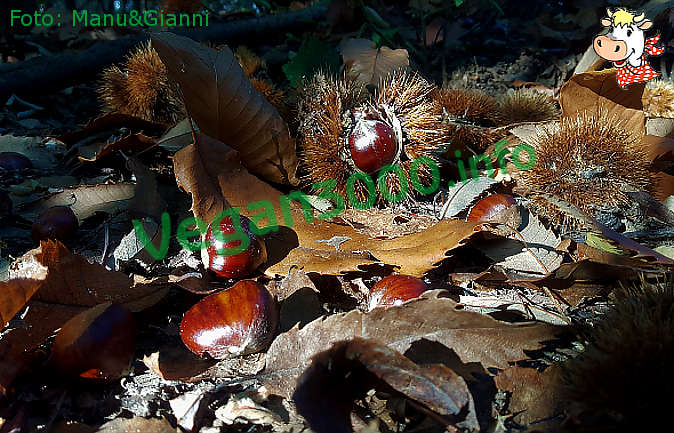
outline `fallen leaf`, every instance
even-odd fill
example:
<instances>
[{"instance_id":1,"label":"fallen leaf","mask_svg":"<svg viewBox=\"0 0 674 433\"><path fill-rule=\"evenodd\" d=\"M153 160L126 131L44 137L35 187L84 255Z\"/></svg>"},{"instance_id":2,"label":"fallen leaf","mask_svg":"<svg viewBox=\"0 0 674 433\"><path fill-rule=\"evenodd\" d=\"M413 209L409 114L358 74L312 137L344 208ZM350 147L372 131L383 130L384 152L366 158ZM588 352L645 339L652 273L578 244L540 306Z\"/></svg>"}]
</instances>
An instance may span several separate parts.
<instances>
[{"instance_id":1,"label":"fallen leaf","mask_svg":"<svg viewBox=\"0 0 674 433\"><path fill-rule=\"evenodd\" d=\"M26 278L13 279L9 281L4 281L0 282L0 329L2 329L27 303L39 288L42 283L47 276L47 268L41 267L34 273L30 279Z\"/></svg>"},{"instance_id":2,"label":"fallen leaf","mask_svg":"<svg viewBox=\"0 0 674 433\"><path fill-rule=\"evenodd\" d=\"M448 198L444 204L440 213L441 217L448 218L455 217L467 209L486 191L492 186L498 182L489 177L482 176L465 184L462 182L448 188L447 194Z\"/></svg>"},{"instance_id":3,"label":"fallen leaf","mask_svg":"<svg viewBox=\"0 0 674 433\"><path fill-rule=\"evenodd\" d=\"M563 256L555 250L561 242L560 238L551 230L543 225L537 216L526 210L522 210L524 228L518 229L521 236L514 236L495 240L491 239L483 245L476 245L483 253L496 262L495 266L502 268L510 279L534 279L553 271L562 263ZM523 246L522 239L527 243Z\"/></svg>"},{"instance_id":4,"label":"fallen leaf","mask_svg":"<svg viewBox=\"0 0 674 433\"><path fill-rule=\"evenodd\" d=\"M171 152L175 152L188 145L193 143L192 130L190 127L190 120L186 118L179 122L162 136L157 141L157 145ZM192 126L196 132L199 130L197 125L192 122Z\"/></svg>"},{"instance_id":5,"label":"fallen leaf","mask_svg":"<svg viewBox=\"0 0 674 433\"><path fill-rule=\"evenodd\" d=\"M309 364L312 356L329 348L333 343L358 337L376 340L401 353L405 353L415 341L423 339L440 343L453 350L463 363L479 362L484 366L506 368L509 362L528 358L523 351L540 348L540 342L552 339L562 328L546 324L532 323L512 324L498 321L490 317L473 312L458 310L454 301L446 298L437 298L438 291L431 291L414 300L394 308L379 308L367 313L353 311L315 320L301 329L294 328L276 338L267 352L264 383L272 392L289 397L293 392L297 378Z\"/></svg>"},{"instance_id":6,"label":"fallen leaf","mask_svg":"<svg viewBox=\"0 0 674 433\"><path fill-rule=\"evenodd\" d=\"M445 418L446 425L457 425L469 431L479 430L473 399L463 379L450 369L442 365L419 366L401 354L378 342L361 338L354 338L350 340L335 343L327 350L313 356L311 364L299 379L293 398L299 413L305 417L314 431L318 433L329 432L352 432L350 413L355 399L364 397L371 388L388 390L393 389L411 400L421 404Z\"/></svg>"},{"instance_id":7,"label":"fallen leaf","mask_svg":"<svg viewBox=\"0 0 674 433\"><path fill-rule=\"evenodd\" d=\"M562 117L576 116L584 111L599 112L607 119L614 118L625 122L625 128L641 138L645 133L645 115L643 111L642 96L645 87L645 83L635 83L630 85L625 89L621 89L616 81L617 70L614 68L600 71L582 73L573 76L562 86L559 99L562 110Z\"/></svg>"},{"instance_id":8,"label":"fallen leaf","mask_svg":"<svg viewBox=\"0 0 674 433\"><path fill-rule=\"evenodd\" d=\"M120 417L107 422L97 429L95 433L128 433L132 432L153 433L177 433L181 431L172 427L166 419L149 419L138 417L129 419Z\"/></svg>"},{"instance_id":9,"label":"fallen leaf","mask_svg":"<svg viewBox=\"0 0 674 433\"><path fill-rule=\"evenodd\" d=\"M157 33L152 35L152 44L167 67L169 77L180 85L188 111L203 133L227 143L240 152L243 163L254 173L274 182L296 184L297 159L294 140L290 136L288 127L275 108L253 87L230 49L226 47L216 50L200 44L188 38L168 33Z\"/></svg>"},{"instance_id":10,"label":"fallen leaf","mask_svg":"<svg viewBox=\"0 0 674 433\"><path fill-rule=\"evenodd\" d=\"M552 433L560 431L562 408L560 404L562 372L560 366L552 365L542 373L535 369L516 366L510 367L499 373L494 379L497 388L511 393L508 405L508 411L514 415L514 420L518 425L526 426Z\"/></svg>"},{"instance_id":11,"label":"fallen leaf","mask_svg":"<svg viewBox=\"0 0 674 433\"><path fill-rule=\"evenodd\" d=\"M367 39L344 39L340 45L340 49L343 57L343 62L351 72L355 74L358 81L366 85L370 85L379 86L381 80L390 73L397 70L409 68L409 58L407 50L403 49L393 49L384 46L377 48L373 41Z\"/></svg>"},{"instance_id":12,"label":"fallen leaf","mask_svg":"<svg viewBox=\"0 0 674 433\"><path fill-rule=\"evenodd\" d=\"M32 202L22 204L17 211L27 220L33 221L44 211L55 206L69 206L80 222L98 212L103 212L114 215L128 208L135 193L136 184L130 183L121 183L106 185L83 185L65 189L61 192L53 193Z\"/></svg>"}]
</instances>

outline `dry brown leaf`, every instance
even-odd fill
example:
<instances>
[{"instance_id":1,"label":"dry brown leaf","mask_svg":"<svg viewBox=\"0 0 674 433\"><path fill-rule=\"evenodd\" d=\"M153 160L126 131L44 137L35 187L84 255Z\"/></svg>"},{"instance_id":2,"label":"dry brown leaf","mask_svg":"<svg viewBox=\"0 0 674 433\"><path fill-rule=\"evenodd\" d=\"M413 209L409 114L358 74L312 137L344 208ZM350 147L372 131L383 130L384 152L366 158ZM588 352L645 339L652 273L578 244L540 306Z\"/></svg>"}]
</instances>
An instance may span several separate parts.
<instances>
[{"instance_id":1,"label":"dry brown leaf","mask_svg":"<svg viewBox=\"0 0 674 433\"><path fill-rule=\"evenodd\" d=\"M581 73L573 76L562 86L559 100L562 108L562 117L569 117L574 116L584 111L596 112L601 111L603 116L616 118L625 121L625 128L641 138L645 133L645 115L643 111L642 96L645 86L644 82L632 84L625 89L619 87L616 79L617 69L608 69L603 71Z\"/></svg>"},{"instance_id":2,"label":"dry brown leaf","mask_svg":"<svg viewBox=\"0 0 674 433\"><path fill-rule=\"evenodd\" d=\"M409 68L409 58L407 50L403 49L393 49L384 46L379 48L369 39L345 39L340 46L343 58L343 62L351 72L355 74L358 81L366 85L371 85L378 86L381 80L390 73L397 70Z\"/></svg>"},{"instance_id":3,"label":"dry brown leaf","mask_svg":"<svg viewBox=\"0 0 674 433\"><path fill-rule=\"evenodd\" d=\"M674 139L652 135L645 135L642 141L642 145L647 151L650 159L654 162L661 159L665 161L674 161Z\"/></svg>"},{"instance_id":4,"label":"dry brown leaf","mask_svg":"<svg viewBox=\"0 0 674 433\"><path fill-rule=\"evenodd\" d=\"M81 129L61 135L55 138L72 147L82 140L98 137L104 140L108 137L119 133L122 128L129 129L136 131L143 131L148 135L160 134L166 130L166 125L149 121L129 115L115 112L111 112L102 115L97 118L90 121L86 126Z\"/></svg>"},{"instance_id":5,"label":"dry brown leaf","mask_svg":"<svg viewBox=\"0 0 674 433\"><path fill-rule=\"evenodd\" d=\"M277 111L253 86L229 48L223 47L218 50L204 46L188 38L168 33L152 34L152 44L167 67L169 77L180 85L188 111L203 132L228 144L240 152L244 165L254 173L274 182L296 184L297 159L294 140L290 136L288 127Z\"/></svg>"},{"instance_id":6,"label":"dry brown leaf","mask_svg":"<svg viewBox=\"0 0 674 433\"><path fill-rule=\"evenodd\" d=\"M297 378L309 364L312 356L329 348L335 342L359 337L375 340L403 354L416 342L423 339L440 343L453 350L463 364L475 362L481 363L485 367L507 367L509 362L528 358L522 350L533 350L541 347L540 342L553 339L555 334L561 331L561 327L536 323L514 324L502 322L478 313L458 310L454 301L446 298L437 298L438 291L430 291L420 298L394 308L379 308L367 313L356 311L334 315L313 321L301 329L295 328L277 337L266 354L265 384L272 392L289 397L293 392Z\"/></svg>"},{"instance_id":7,"label":"dry brown leaf","mask_svg":"<svg viewBox=\"0 0 674 433\"><path fill-rule=\"evenodd\" d=\"M27 303L39 288L47 275L47 269L43 267L32 276L35 278L27 279L23 278L0 282L0 329L2 329L20 310L24 308Z\"/></svg>"},{"instance_id":8,"label":"dry brown leaf","mask_svg":"<svg viewBox=\"0 0 674 433\"><path fill-rule=\"evenodd\" d=\"M56 206L70 206L80 222L98 212L113 214L123 211L128 207L135 193L136 184L130 183L121 183L108 185L83 185L65 189L61 192L51 194L37 200L20 206L18 212L26 219L30 221L35 220L39 214L49 208Z\"/></svg>"},{"instance_id":9,"label":"dry brown leaf","mask_svg":"<svg viewBox=\"0 0 674 433\"><path fill-rule=\"evenodd\" d=\"M479 247L487 256L496 262L495 266L503 268L504 272L511 280L518 279L534 279L553 271L561 265L563 256L555 250L560 243L560 238L551 230L545 227L537 216L527 210L523 210L527 218L522 218L527 224L519 230L519 236L512 236L495 240L491 239L484 245ZM525 245L522 240L526 241Z\"/></svg>"},{"instance_id":10,"label":"dry brown leaf","mask_svg":"<svg viewBox=\"0 0 674 433\"><path fill-rule=\"evenodd\" d=\"M74 305L80 307L90 307L106 302L120 303L135 313L157 303L168 291L168 286L159 279L147 281L141 277L134 278L123 273L108 271L102 265L90 263L82 257L71 253L61 242L48 240L42 241L41 246L28 252L11 265L17 270L10 269L10 277L19 276L30 278L41 271L42 267L47 267L48 273L32 300L61 305Z\"/></svg>"},{"instance_id":11,"label":"dry brown leaf","mask_svg":"<svg viewBox=\"0 0 674 433\"><path fill-rule=\"evenodd\" d=\"M138 153L144 152L155 145L155 139L144 134L140 133L126 135L114 140L94 143L90 145L83 146L78 149L78 159L83 161L92 162L100 160L104 157L119 151Z\"/></svg>"},{"instance_id":12,"label":"dry brown leaf","mask_svg":"<svg viewBox=\"0 0 674 433\"><path fill-rule=\"evenodd\" d=\"M541 421L561 413L560 400L560 388L562 376L561 368L553 364L542 373L535 369L515 366L506 369L498 374L494 380L498 389L512 393L509 400L508 411L514 414L514 419L518 424L526 426L536 422L534 427L551 433L559 430L560 418L541 423Z\"/></svg>"},{"instance_id":13,"label":"dry brown leaf","mask_svg":"<svg viewBox=\"0 0 674 433\"><path fill-rule=\"evenodd\" d=\"M381 262L398 266L401 273L419 276L432 269L437 263L446 258L446 252L459 246L472 235L477 224L456 220L444 220L421 232L389 240L374 239L359 233L351 227L314 219L313 224L306 220L300 204L293 200L290 206L291 221L285 221L280 205L282 194L271 186L251 174L241 166L237 152L220 142L199 133L196 145L189 145L175 154L174 163L177 182L184 189L192 194L192 213L209 224L219 212L231 206L240 208L242 214L248 217L260 214L259 210L251 210L246 207L256 202L269 200L274 207L274 216L280 228L265 237L268 256L265 272L271 276L277 274L286 275L291 267L298 266L306 272L317 272L331 274L360 270L359 266ZM339 245L339 250L326 242L336 237L346 240ZM263 220L262 228L270 222Z\"/></svg>"},{"instance_id":14,"label":"dry brown leaf","mask_svg":"<svg viewBox=\"0 0 674 433\"><path fill-rule=\"evenodd\" d=\"M293 399L299 412L317 433L352 432L350 414L354 400L365 396L370 389L382 388L387 391L391 388L413 401L421 404L445 418L446 425L460 424L462 428L471 431L479 430L473 399L464 380L453 371L444 365L419 366L401 354L373 340L356 338L336 343L328 350L313 356L311 365L300 377Z\"/></svg>"},{"instance_id":15,"label":"dry brown leaf","mask_svg":"<svg viewBox=\"0 0 674 433\"><path fill-rule=\"evenodd\" d=\"M168 291L168 286L160 280L146 281L143 277L133 278L122 273L108 271L101 265L88 263L84 258L74 255L59 241L42 241L40 247L28 252L11 265L9 285L18 279L27 279L39 281L39 286L28 303L28 311L22 319L24 326L8 330L0 341L0 393L5 393L9 385L21 370L27 354L51 335L65 322L85 309L104 302L120 303L135 313L153 305L163 298ZM43 278L46 267L48 273Z\"/></svg>"},{"instance_id":16,"label":"dry brown leaf","mask_svg":"<svg viewBox=\"0 0 674 433\"><path fill-rule=\"evenodd\" d=\"M102 425L102 426L95 431L98 433L127 433L132 432L155 433L179 433L181 430L172 427L170 423L165 419L149 419L138 417L129 419L119 417Z\"/></svg>"}]
</instances>

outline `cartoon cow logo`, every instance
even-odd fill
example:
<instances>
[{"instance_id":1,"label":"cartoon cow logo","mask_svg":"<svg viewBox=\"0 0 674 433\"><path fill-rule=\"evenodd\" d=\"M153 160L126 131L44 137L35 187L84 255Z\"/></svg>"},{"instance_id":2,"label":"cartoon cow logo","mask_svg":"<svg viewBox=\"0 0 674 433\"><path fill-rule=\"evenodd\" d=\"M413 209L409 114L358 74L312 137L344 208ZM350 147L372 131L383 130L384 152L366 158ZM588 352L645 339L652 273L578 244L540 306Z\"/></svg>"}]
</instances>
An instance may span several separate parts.
<instances>
[{"instance_id":1,"label":"cartoon cow logo","mask_svg":"<svg viewBox=\"0 0 674 433\"><path fill-rule=\"evenodd\" d=\"M628 84L644 82L661 75L654 71L646 59L646 53L653 55L659 55L664 52L664 48L655 46L660 38L660 34L645 40L644 31L650 29L653 25L652 21L646 19L643 13L637 17L636 13L623 8L619 8L613 12L607 9L607 16L600 21L603 26L608 28L607 32L596 36L593 41L593 47L596 53L601 57L612 62L614 66L618 68L617 79L619 86L624 89Z\"/></svg>"}]
</instances>

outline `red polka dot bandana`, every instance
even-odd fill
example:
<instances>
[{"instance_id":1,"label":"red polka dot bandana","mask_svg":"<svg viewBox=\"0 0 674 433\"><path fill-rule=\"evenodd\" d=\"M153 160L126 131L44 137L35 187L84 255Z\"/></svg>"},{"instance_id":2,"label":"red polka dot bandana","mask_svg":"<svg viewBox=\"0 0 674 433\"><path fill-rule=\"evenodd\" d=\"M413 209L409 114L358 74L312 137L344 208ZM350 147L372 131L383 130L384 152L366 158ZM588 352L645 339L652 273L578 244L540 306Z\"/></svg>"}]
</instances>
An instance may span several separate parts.
<instances>
[{"instance_id":1,"label":"red polka dot bandana","mask_svg":"<svg viewBox=\"0 0 674 433\"><path fill-rule=\"evenodd\" d=\"M618 69L617 80L620 87L625 88L628 84L643 82L647 81L660 75L660 74L654 71L646 59L645 53L641 58L641 65L638 67L633 67L628 63L623 67ZM656 35L656 36L646 39L644 48L645 52L651 55L661 55L664 51L664 47L656 47L655 44L660 40L660 34Z\"/></svg>"}]
</instances>

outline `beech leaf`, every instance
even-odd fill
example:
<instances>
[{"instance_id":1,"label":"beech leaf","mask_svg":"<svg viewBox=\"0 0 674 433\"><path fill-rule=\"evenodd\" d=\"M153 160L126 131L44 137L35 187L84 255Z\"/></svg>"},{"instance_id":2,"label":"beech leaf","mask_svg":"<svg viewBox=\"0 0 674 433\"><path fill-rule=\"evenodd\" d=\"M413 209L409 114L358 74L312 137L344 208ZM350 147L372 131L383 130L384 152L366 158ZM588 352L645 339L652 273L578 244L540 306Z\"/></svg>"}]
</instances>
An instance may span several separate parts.
<instances>
[{"instance_id":1,"label":"beech leaf","mask_svg":"<svg viewBox=\"0 0 674 433\"><path fill-rule=\"evenodd\" d=\"M563 117L572 117L585 111L596 112L601 112L603 117L607 119L614 117L625 122L625 128L639 137L645 135L645 115L643 111L642 96L645 87L645 83L633 83L625 89L620 88L616 81L617 70L614 68L595 72L586 72L572 76L562 87L560 91L560 102Z\"/></svg>"},{"instance_id":2,"label":"beech leaf","mask_svg":"<svg viewBox=\"0 0 674 433\"><path fill-rule=\"evenodd\" d=\"M357 76L357 80L365 85L371 85L378 86L381 80L390 73L397 70L409 68L409 58L407 50L403 49L393 49L384 46L377 48L373 41L366 39L345 39L340 46L344 64Z\"/></svg>"},{"instance_id":3,"label":"beech leaf","mask_svg":"<svg viewBox=\"0 0 674 433\"><path fill-rule=\"evenodd\" d=\"M297 184L296 174L297 160L294 140L290 136L288 127L275 108L253 86L246 76L231 50L227 46L217 50L204 46L188 38L169 33L157 33L152 35L152 43L167 68L169 77L180 85L189 114L205 134L223 141L240 152L243 164L254 173L268 180L280 183Z\"/></svg>"}]
</instances>

